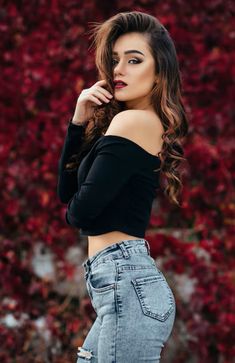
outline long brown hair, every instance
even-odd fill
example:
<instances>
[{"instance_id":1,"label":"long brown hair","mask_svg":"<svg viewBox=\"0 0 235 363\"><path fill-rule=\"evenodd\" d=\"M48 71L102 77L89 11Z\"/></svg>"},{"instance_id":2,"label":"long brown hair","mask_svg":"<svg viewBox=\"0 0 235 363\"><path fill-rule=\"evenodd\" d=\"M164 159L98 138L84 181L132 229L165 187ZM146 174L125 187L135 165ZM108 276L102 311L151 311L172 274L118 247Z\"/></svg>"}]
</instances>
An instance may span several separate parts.
<instances>
[{"instance_id":1,"label":"long brown hair","mask_svg":"<svg viewBox=\"0 0 235 363\"><path fill-rule=\"evenodd\" d=\"M92 22L90 33L95 47L95 60L98 71L99 79L104 79L107 81L105 88L112 93L114 88L113 79L112 56L112 48L114 43L120 35L130 32L139 32L145 35L148 42L151 53L155 60L155 71L158 76L158 81L153 88L151 92L151 102L154 107L155 111L162 123L164 130L162 137L163 141L162 149L159 155L161 161L160 174L162 179L165 177L166 184L164 193L171 201L179 206L180 204L177 198L182 188L181 174L179 168L181 161L185 160L181 139L188 133L188 122L181 95L182 84L175 46L168 32L158 19L151 15L137 11L118 13L102 23L96 22ZM114 98L107 104L96 107L93 116L89 121L84 138L85 141L79 154L75 156L75 167L79 164L82 158L88 151L92 145L107 129L112 119L116 114L125 109L125 105L123 101L116 101ZM164 180L159 180L163 187Z\"/></svg>"}]
</instances>

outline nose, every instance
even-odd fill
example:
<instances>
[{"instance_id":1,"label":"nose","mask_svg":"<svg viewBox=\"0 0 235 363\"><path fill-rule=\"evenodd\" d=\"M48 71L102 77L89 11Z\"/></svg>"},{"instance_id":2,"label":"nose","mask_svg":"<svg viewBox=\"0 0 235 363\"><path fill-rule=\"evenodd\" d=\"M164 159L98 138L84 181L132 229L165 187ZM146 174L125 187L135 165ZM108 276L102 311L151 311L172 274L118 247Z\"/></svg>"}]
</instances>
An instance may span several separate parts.
<instances>
[{"instance_id":1,"label":"nose","mask_svg":"<svg viewBox=\"0 0 235 363\"><path fill-rule=\"evenodd\" d=\"M124 73L124 64L123 64L120 62L114 66L114 74L115 76L119 74L123 75Z\"/></svg>"}]
</instances>

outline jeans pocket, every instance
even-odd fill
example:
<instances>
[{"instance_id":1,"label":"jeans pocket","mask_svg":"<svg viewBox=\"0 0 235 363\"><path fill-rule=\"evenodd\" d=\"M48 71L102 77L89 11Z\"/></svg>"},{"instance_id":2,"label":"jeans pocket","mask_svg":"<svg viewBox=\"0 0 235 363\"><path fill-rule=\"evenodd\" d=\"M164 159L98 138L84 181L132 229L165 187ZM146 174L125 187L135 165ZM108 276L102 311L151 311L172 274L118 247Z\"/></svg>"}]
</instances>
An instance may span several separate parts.
<instances>
[{"instance_id":1,"label":"jeans pocket","mask_svg":"<svg viewBox=\"0 0 235 363\"><path fill-rule=\"evenodd\" d=\"M95 292L96 293L103 293L111 290L115 288L116 283L115 280L116 275L113 267L113 263L109 262L106 262L106 263L96 266L90 273L87 281L90 286L91 290Z\"/></svg>"},{"instance_id":2,"label":"jeans pocket","mask_svg":"<svg viewBox=\"0 0 235 363\"><path fill-rule=\"evenodd\" d=\"M136 292L139 301L143 312L145 315L163 322L168 318L175 308L175 301L173 293L166 280L163 274L154 275L136 278L131 280Z\"/></svg>"}]
</instances>

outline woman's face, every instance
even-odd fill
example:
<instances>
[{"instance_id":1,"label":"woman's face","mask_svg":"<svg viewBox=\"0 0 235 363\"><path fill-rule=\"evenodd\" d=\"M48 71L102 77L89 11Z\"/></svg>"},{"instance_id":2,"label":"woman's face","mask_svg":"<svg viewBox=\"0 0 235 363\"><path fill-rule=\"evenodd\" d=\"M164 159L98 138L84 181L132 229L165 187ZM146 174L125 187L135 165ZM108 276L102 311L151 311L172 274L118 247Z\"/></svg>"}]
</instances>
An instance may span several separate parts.
<instances>
[{"instance_id":1,"label":"woman's face","mask_svg":"<svg viewBox=\"0 0 235 363\"><path fill-rule=\"evenodd\" d=\"M155 61L150 52L147 40L143 34L136 32L132 32L121 35L115 42L113 48L112 60L113 68L113 80L121 80L127 84L127 86L120 88L114 88L114 98L118 101L124 101L127 109L141 109L152 108L150 105L150 99L149 94L153 87L156 81L155 66Z\"/></svg>"}]
</instances>

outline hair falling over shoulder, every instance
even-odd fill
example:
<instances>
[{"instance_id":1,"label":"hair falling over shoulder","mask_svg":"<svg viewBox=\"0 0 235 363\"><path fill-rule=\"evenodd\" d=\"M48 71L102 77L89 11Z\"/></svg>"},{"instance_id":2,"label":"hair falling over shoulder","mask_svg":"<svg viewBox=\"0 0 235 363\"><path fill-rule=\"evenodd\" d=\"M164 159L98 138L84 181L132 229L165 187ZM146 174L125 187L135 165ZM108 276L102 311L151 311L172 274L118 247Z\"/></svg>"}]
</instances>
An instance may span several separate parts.
<instances>
[{"instance_id":1,"label":"hair falling over shoulder","mask_svg":"<svg viewBox=\"0 0 235 363\"><path fill-rule=\"evenodd\" d=\"M138 32L143 33L148 41L149 48L155 60L156 72L158 80L151 92L151 100L157 114L161 121L164 128L162 149L159 155L161 160L160 177L160 183L164 191L170 202L180 206L178 198L182 188L181 174L179 168L182 161L187 159L183 158L184 153L182 145L182 139L187 135L188 129L188 121L182 99L181 93L182 87L181 76L175 47L169 33L156 17L139 11L133 11L118 13L102 23L92 22L91 29L88 33L93 39L93 43L95 47L95 60L98 71L99 79L105 79L107 83L106 89L112 93L114 88L112 69L112 48L114 43L120 35L130 32ZM92 145L94 141L100 137L107 129L113 117L118 113L124 109L124 103L111 98L111 101L106 105L97 106L85 132L84 143L82 150L75 158L77 165Z\"/></svg>"}]
</instances>

